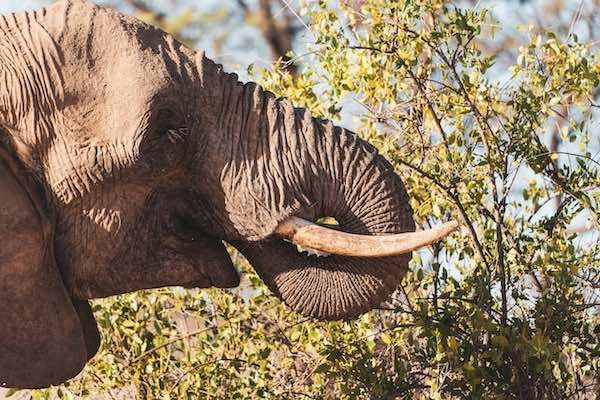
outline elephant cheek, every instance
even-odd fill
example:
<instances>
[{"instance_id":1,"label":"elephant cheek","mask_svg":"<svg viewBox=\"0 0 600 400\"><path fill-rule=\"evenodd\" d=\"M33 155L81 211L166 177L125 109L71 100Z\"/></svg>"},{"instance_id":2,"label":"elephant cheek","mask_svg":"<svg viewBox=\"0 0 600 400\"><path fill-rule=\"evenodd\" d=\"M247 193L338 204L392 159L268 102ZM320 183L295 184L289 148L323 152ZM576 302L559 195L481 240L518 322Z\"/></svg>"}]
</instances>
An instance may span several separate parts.
<instances>
[{"instance_id":1,"label":"elephant cheek","mask_svg":"<svg viewBox=\"0 0 600 400\"><path fill-rule=\"evenodd\" d=\"M172 238L156 243L147 243L145 247L141 243L132 250L117 257L110 263L103 268L98 268L94 275L87 275L69 288L74 298L81 299L93 299L133 292L140 290L172 286L181 286L191 288L205 288L213 286L223 288L235 287L239 285L240 278L222 242L210 237L200 237L193 241L185 242Z\"/></svg>"}]
</instances>

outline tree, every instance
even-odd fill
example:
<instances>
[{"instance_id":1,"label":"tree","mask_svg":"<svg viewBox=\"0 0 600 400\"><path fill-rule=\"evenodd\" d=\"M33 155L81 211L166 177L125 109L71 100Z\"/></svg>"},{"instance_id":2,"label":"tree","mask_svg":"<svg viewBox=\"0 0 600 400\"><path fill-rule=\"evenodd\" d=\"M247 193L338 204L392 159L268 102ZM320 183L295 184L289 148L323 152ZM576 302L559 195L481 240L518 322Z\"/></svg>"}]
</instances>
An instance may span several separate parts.
<instances>
[{"instance_id":1,"label":"tree","mask_svg":"<svg viewBox=\"0 0 600 400\"><path fill-rule=\"evenodd\" d=\"M415 255L409 272L390 302L354 321L325 323L310 321L286 309L270 294L244 260L232 251L232 256L248 277L240 289L197 291L163 289L97 301L93 307L105 340L101 352L79 378L59 390L63 398L137 396L141 398L412 399L587 399L600 395L600 262L597 230L581 233L571 230L582 223L594 229L600 216L599 137L596 131L600 61L588 39L581 40L571 31L553 32L524 27L527 42L521 43L510 67L501 64L489 49L500 23L484 8L460 8L447 0L346 0L336 8L323 1L302 9L315 41L292 58L302 65L298 71L285 70L286 62L255 73L265 87L326 118L352 120L357 133L374 143L393 162L406 183L418 223L424 228L456 217L462 221L461 231L449 239ZM558 131L556 147L546 139ZM48 395L44 391L32 393L35 399Z\"/></svg>"}]
</instances>

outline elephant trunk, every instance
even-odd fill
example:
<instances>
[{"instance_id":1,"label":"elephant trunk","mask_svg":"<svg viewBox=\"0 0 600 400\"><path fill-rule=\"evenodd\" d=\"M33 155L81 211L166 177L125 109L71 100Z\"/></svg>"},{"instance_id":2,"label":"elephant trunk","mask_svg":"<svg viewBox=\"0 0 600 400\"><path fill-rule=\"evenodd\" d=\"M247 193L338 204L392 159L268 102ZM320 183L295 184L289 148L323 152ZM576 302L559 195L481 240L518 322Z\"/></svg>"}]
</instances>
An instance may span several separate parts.
<instances>
[{"instance_id":1,"label":"elephant trunk","mask_svg":"<svg viewBox=\"0 0 600 400\"><path fill-rule=\"evenodd\" d=\"M208 152L209 166L219 172L220 199L215 201L215 190L210 195L216 210L222 210L221 221L225 239L234 244L247 258L270 289L295 311L320 319L331 320L351 318L372 309L388 298L397 287L407 268L412 247L402 246L403 251L388 253L384 258L373 254L344 255L350 252L322 257L301 252L295 244L286 239L294 240L295 228L289 230L289 221L317 221L323 217L334 217L339 230L351 234L378 236L412 232L415 228L411 210L403 183L390 164L369 144L352 133L329 122L313 118L307 110L294 108L289 101L277 99L254 84L239 84L235 75L225 74L204 58L203 65L219 72L221 76L210 78L211 82L220 82L217 92L222 98L218 120L214 124L215 136L210 139L218 146ZM326 249L336 248L335 243L327 243ZM426 240L418 243L418 247L431 242ZM455 227L445 228L444 235ZM328 240L337 241L335 234Z\"/></svg>"},{"instance_id":2,"label":"elephant trunk","mask_svg":"<svg viewBox=\"0 0 600 400\"><path fill-rule=\"evenodd\" d=\"M285 202L291 205L288 216L314 222L324 217L333 217L339 225L337 229L345 233L380 236L415 231L412 213L403 184L390 165L373 147L350 132L313 118L306 111L294 109L283 104L282 122L286 127L287 146L280 150L283 154L273 169L297 183L285 186L283 197L294 196ZM410 253L384 257L364 257L341 255L318 256L299 251L297 245L272 234L263 240L245 243L239 247L271 290L293 309L303 314L320 319L332 320L351 318L377 307L396 289L407 269ZM329 251L335 250L342 240L334 236L321 238ZM273 232L281 233L281 227L289 222L291 218L285 218ZM297 139L289 139L290 134ZM318 247L319 243L308 247ZM294 235L286 237L293 240Z\"/></svg>"}]
</instances>

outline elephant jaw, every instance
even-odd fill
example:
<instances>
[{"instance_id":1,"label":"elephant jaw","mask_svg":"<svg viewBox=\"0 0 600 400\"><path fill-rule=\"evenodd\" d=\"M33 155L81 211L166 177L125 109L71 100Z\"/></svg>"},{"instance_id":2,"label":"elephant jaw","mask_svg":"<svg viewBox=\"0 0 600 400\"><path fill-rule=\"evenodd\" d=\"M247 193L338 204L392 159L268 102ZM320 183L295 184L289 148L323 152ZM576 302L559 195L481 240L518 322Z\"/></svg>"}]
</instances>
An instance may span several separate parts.
<instances>
[{"instance_id":1,"label":"elephant jaw","mask_svg":"<svg viewBox=\"0 0 600 400\"><path fill-rule=\"evenodd\" d=\"M275 233L298 246L322 253L354 257L377 258L403 255L432 244L442 239L458 229L458 222L452 221L441 225L434 228L419 232L411 232L381 236L362 235L343 232L325 227L297 217L291 217L282 223L276 228Z\"/></svg>"}]
</instances>

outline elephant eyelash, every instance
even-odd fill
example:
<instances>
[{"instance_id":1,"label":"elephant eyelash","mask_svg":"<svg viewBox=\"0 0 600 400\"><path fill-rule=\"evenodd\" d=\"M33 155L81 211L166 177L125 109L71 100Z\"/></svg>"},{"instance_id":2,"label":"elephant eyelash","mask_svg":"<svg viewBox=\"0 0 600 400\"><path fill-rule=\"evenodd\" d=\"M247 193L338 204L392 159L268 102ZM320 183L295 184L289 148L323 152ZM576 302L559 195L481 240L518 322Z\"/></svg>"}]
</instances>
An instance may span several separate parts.
<instances>
[{"instance_id":1,"label":"elephant eyelash","mask_svg":"<svg viewBox=\"0 0 600 400\"><path fill-rule=\"evenodd\" d=\"M186 137L189 133L189 129L186 127L182 127L180 128L167 130L167 136L170 142L174 144L181 141L184 141Z\"/></svg>"}]
</instances>

